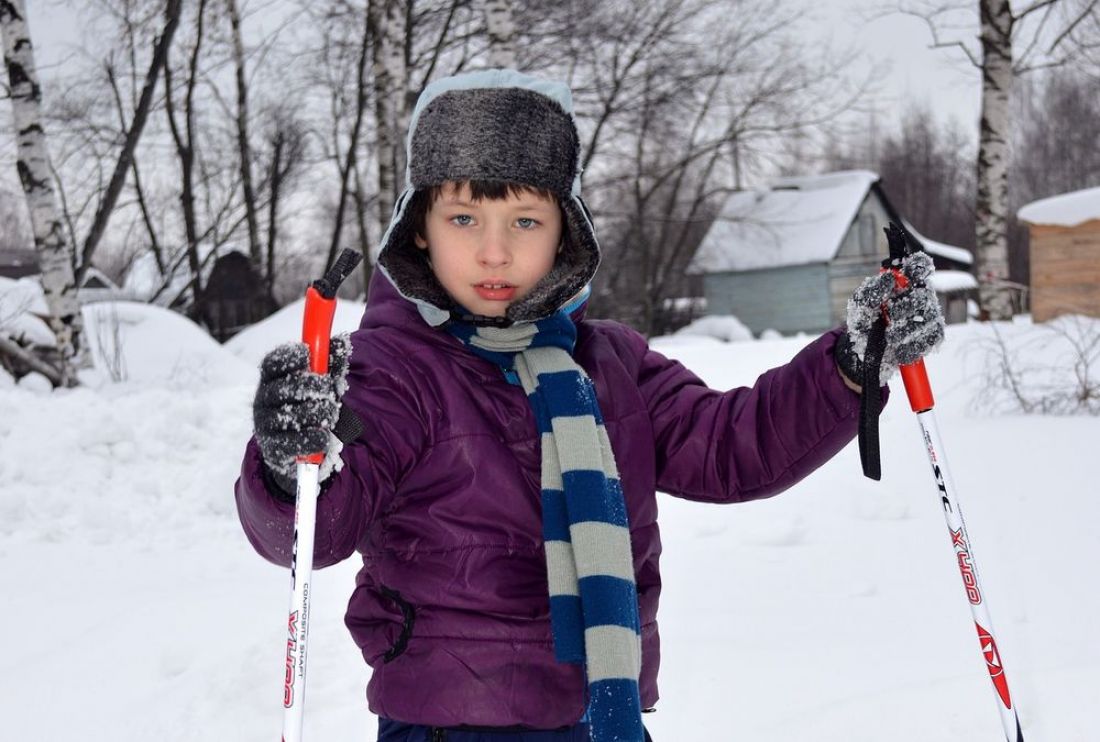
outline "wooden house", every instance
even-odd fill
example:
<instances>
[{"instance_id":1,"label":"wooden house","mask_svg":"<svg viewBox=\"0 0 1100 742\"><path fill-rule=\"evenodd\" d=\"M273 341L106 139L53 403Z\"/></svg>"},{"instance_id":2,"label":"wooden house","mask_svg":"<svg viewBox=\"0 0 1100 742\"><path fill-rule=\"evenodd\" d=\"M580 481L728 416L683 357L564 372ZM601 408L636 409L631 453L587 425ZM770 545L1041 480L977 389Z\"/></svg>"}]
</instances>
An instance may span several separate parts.
<instances>
[{"instance_id":1,"label":"wooden house","mask_svg":"<svg viewBox=\"0 0 1100 742\"><path fill-rule=\"evenodd\" d=\"M120 287L99 269L91 267L86 272L77 293L79 303L86 304L104 301L116 301L130 298Z\"/></svg>"},{"instance_id":2,"label":"wooden house","mask_svg":"<svg viewBox=\"0 0 1100 742\"><path fill-rule=\"evenodd\" d=\"M933 258L937 268L936 287L948 321L966 321L967 302L977 285L969 271L973 259L968 250L932 241L919 234L890 204L876 173L858 170L777 179L766 190L737 192L730 196L694 256L687 272L702 275L708 315L735 315L757 335L769 328L784 333L825 331L844 322L848 297L865 277L876 273L888 252L884 228L890 220L903 223Z\"/></svg>"},{"instance_id":3,"label":"wooden house","mask_svg":"<svg viewBox=\"0 0 1100 742\"><path fill-rule=\"evenodd\" d=\"M36 275L40 272L37 254L33 249L19 249L0 249L0 277L15 279Z\"/></svg>"},{"instance_id":4,"label":"wooden house","mask_svg":"<svg viewBox=\"0 0 1100 742\"><path fill-rule=\"evenodd\" d=\"M1063 194L1031 203L1018 210L1018 219L1028 224L1030 248L1031 311L1034 321L1043 322L1062 314L1081 314L1100 317L1100 187Z\"/></svg>"},{"instance_id":5,"label":"wooden house","mask_svg":"<svg viewBox=\"0 0 1100 742\"><path fill-rule=\"evenodd\" d=\"M77 293L77 299L82 304L111 300L117 300L129 298L107 275L93 266L87 270ZM0 250L0 277L16 279L39 276L40 271L37 253L32 249L19 249L15 250Z\"/></svg>"}]
</instances>

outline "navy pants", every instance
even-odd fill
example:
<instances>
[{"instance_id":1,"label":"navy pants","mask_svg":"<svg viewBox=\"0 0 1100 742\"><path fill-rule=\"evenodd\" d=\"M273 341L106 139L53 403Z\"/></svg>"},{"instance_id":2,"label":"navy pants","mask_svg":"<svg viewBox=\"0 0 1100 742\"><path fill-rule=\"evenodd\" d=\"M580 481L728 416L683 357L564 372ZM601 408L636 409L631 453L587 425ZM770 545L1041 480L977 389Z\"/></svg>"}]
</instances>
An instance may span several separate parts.
<instances>
[{"instance_id":1,"label":"navy pants","mask_svg":"<svg viewBox=\"0 0 1100 742\"><path fill-rule=\"evenodd\" d=\"M378 742L590 742L588 724L580 724L555 730L541 731L470 727L466 728L439 728L403 723L380 717L378 728ZM652 742L647 730L645 742Z\"/></svg>"}]
</instances>

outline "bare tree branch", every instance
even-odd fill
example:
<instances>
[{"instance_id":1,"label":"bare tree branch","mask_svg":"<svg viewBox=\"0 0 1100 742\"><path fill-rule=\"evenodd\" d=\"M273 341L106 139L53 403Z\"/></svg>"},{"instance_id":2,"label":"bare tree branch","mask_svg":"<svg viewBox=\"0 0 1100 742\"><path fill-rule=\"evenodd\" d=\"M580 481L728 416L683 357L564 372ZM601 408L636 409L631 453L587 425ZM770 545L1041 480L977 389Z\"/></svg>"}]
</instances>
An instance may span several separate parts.
<instances>
[{"instance_id":1,"label":"bare tree branch","mask_svg":"<svg viewBox=\"0 0 1100 742\"><path fill-rule=\"evenodd\" d=\"M105 193L82 249L80 263L77 269L77 279L78 285L91 265L91 259L103 235L122 189L137 146L150 112L157 81L167 61L169 47L180 20L181 0L169 0L165 11L166 17L164 30L156 43L139 101ZM113 78L113 72L108 68L108 75Z\"/></svg>"},{"instance_id":2,"label":"bare tree branch","mask_svg":"<svg viewBox=\"0 0 1100 742\"><path fill-rule=\"evenodd\" d=\"M959 40L949 41L941 39L939 26L935 22L935 17L945 11L957 9L953 7L941 8L930 13L913 10L899 9L899 13L920 19L926 24L932 36L933 41L928 48L949 48L958 47L963 50L972 65L976 68L981 69L981 62L965 43Z\"/></svg>"},{"instance_id":3,"label":"bare tree branch","mask_svg":"<svg viewBox=\"0 0 1100 742\"><path fill-rule=\"evenodd\" d=\"M1051 6L1061 1L1059 0L1037 0L1015 15L1014 13L1014 21L1020 21L1032 13Z\"/></svg>"},{"instance_id":4,"label":"bare tree branch","mask_svg":"<svg viewBox=\"0 0 1100 742\"><path fill-rule=\"evenodd\" d=\"M1080 23L1084 21L1097 8L1098 0L1092 0L1089 4L1066 28L1055 40L1048 49L1048 53L1053 53L1056 48L1061 44L1063 40L1070 36Z\"/></svg>"}]
</instances>

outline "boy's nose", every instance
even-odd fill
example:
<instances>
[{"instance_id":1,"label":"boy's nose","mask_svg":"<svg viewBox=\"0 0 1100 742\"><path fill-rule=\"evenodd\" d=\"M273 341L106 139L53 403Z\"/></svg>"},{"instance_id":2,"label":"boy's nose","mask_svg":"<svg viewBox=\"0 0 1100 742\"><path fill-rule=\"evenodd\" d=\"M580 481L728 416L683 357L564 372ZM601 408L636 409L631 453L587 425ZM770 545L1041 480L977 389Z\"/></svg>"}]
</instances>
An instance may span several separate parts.
<instances>
[{"instance_id":1,"label":"boy's nose","mask_svg":"<svg viewBox=\"0 0 1100 742\"><path fill-rule=\"evenodd\" d=\"M502 229L488 229L484 232L477 258L481 264L488 267L497 267L510 263L511 255L508 245L507 236Z\"/></svg>"}]
</instances>

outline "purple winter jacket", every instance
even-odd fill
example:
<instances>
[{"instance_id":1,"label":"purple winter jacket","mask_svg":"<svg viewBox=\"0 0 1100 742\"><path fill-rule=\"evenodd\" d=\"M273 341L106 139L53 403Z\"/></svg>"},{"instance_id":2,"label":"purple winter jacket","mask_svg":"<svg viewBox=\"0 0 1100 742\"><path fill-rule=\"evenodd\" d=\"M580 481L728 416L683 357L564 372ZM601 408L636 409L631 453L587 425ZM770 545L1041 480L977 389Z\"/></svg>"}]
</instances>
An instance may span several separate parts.
<instances>
[{"instance_id":1,"label":"purple winter jacket","mask_svg":"<svg viewBox=\"0 0 1100 742\"><path fill-rule=\"evenodd\" d=\"M343 468L325 482L318 505L315 565L324 568L359 552L363 559L345 621L373 672L367 690L370 710L381 716L425 725L525 726L544 730L575 723L586 709L586 687L580 665L558 663L553 655L540 508L540 442L524 390L509 383L498 368L468 351L452 335L429 326L383 275L375 273L362 323L355 333L345 402L364 420L365 432L342 450ZM702 502L738 502L772 496L795 484L839 451L857 432L858 397L841 382L831 353L838 331L829 332L800 351L789 364L763 373L753 387L714 392L684 366L649 349L644 337L620 323L583 319L583 307L573 314L579 328L575 359L592 377L617 463L628 511L641 618L643 654L640 684L643 709L656 704L659 655L657 612L660 587L656 490ZM294 509L265 489L260 452L254 440L248 444L236 493L239 514L249 540L262 556L282 566L290 564Z\"/></svg>"}]
</instances>

